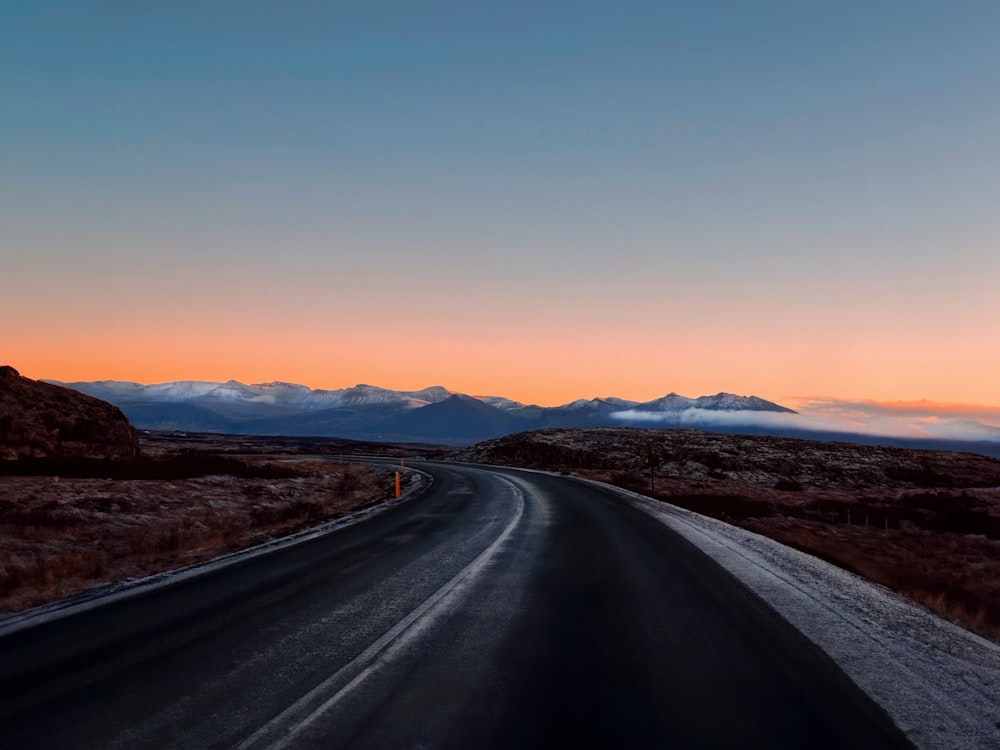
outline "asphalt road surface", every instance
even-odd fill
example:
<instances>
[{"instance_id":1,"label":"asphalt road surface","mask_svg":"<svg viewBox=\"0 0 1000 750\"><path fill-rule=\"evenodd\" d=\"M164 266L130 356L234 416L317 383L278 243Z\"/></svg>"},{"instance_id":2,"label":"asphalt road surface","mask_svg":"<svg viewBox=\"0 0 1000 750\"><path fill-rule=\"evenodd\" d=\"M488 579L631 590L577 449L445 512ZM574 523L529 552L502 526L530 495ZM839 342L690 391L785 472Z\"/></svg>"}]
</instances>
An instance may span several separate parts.
<instances>
[{"instance_id":1,"label":"asphalt road surface","mask_svg":"<svg viewBox=\"0 0 1000 750\"><path fill-rule=\"evenodd\" d=\"M0 750L100 748L456 748L898 748L911 746L885 715L828 658L727 573L672 531L602 489L557 476L431 463L418 465L435 479L426 494L360 524L177 584L0 637Z\"/></svg>"}]
</instances>

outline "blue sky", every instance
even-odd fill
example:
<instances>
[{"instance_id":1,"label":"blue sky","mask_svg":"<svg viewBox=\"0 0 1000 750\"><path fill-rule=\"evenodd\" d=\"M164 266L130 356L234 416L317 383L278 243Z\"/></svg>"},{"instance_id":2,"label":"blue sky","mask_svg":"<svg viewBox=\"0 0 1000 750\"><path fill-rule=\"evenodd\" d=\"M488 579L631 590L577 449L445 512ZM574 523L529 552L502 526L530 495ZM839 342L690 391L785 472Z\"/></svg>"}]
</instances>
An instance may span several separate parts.
<instances>
[{"instance_id":1,"label":"blue sky","mask_svg":"<svg viewBox=\"0 0 1000 750\"><path fill-rule=\"evenodd\" d=\"M148 367L169 377L213 373L250 380L266 368L274 378L331 386L395 376L406 387L441 381L470 391L505 382L471 365L492 351L505 362L502 375L529 401L532 385L554 394L541 372L565 384L567 398L606 390L637 397L726 388L769 396L807 395L996 402L996 339L1000 176L1000 5L962 2L470 3L14 2L0 8L1 234L8 312L33 303L51 312L36 330L9 332L27 374L70 380L107 362L108 376L126 376L130 320L147 320L147 333L176 338L176 327L215 320L221 353L253 314L265 314L274 327L256 333L267 357L209 361L177 344ZM294 326L322 346L347 347L352 365L324 358L326 382L275 338ZM392 364L370 354L398 339L401 324L415 325L438 358L457 347L470 350L467 365L424 363L413 333ZM36 354L92 334L91 363ZM595 356L621 361L621 372L582 373ZM366 334L347 341L333 335L346 324ZM609 348L608 339L624 330L629 347Z\"/></svg>"}]
</instances>

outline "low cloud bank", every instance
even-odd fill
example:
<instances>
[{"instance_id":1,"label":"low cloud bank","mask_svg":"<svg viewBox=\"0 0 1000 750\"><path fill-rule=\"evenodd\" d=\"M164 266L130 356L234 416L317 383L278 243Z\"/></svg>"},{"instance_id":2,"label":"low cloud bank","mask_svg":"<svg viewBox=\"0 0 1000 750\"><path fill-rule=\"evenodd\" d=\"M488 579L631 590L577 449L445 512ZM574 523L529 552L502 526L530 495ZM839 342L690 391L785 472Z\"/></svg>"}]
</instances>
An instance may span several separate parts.
<instances>
[{"instance_id":1,"label":"low cloud bank","mask_svg":"<svg viewBox=\"0 0 1000 750\"><path fill-rule=\"evenodd\" d=\"M875 437L1000 442L1000 409L993 408L916 402L912 404L811 399L796 404L799 414L752 411L720 411L691 408L676 412L659 412L630 409L613 413L611 417L625 424L640 426L657 425L709 429L725 429L754 428L772 431L799 430L870 435Z\"/></svg>"}]
</instances>

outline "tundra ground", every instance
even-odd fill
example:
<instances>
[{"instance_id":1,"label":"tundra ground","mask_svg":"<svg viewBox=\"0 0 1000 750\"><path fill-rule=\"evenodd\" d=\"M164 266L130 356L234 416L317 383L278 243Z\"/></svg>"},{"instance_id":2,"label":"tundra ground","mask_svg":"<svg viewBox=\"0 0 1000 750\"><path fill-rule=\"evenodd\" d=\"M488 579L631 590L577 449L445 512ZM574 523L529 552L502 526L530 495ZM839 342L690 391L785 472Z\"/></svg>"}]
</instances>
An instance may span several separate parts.
<instances>
[{"instance_id":1,"label":"tundra ground","mask_svg":"<svg viewBox=\"0 0 1000 750\"><path fill-rule=\"evenodd\" d=\"M206 560L342 516L389 498L393 492L394 477L388 469L376 469L344 459L329 446L256 442L244 445L231 438L145 438L145 460L138 464L119 465L66 462L60 474L0 475L0 612L20 611L103 583L138 577Z\"/></svg>"}]
</instances>

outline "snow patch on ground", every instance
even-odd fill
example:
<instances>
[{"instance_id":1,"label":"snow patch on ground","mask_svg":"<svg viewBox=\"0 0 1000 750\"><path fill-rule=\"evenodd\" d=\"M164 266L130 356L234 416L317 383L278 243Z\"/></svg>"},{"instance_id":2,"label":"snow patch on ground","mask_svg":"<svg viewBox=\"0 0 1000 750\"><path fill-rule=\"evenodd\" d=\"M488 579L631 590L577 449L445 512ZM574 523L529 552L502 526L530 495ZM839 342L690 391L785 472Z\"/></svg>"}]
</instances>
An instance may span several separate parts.
<instances>
[{"instance_id":1,"label":"snow patch on ground","mask_svg":"<svg viewBox=\"0 0 1000 750\"><path fill-rule=\"evenodd\" d=\"M649 513L702 550L750 588L838 663L847 675L885 709L893 720L919 748L930 750L995 750L1000 747L1000 646L948 622L891 591L823 561L759 535L695 513L613 487L634 506Z\"/></svg>"}]
</instances>

